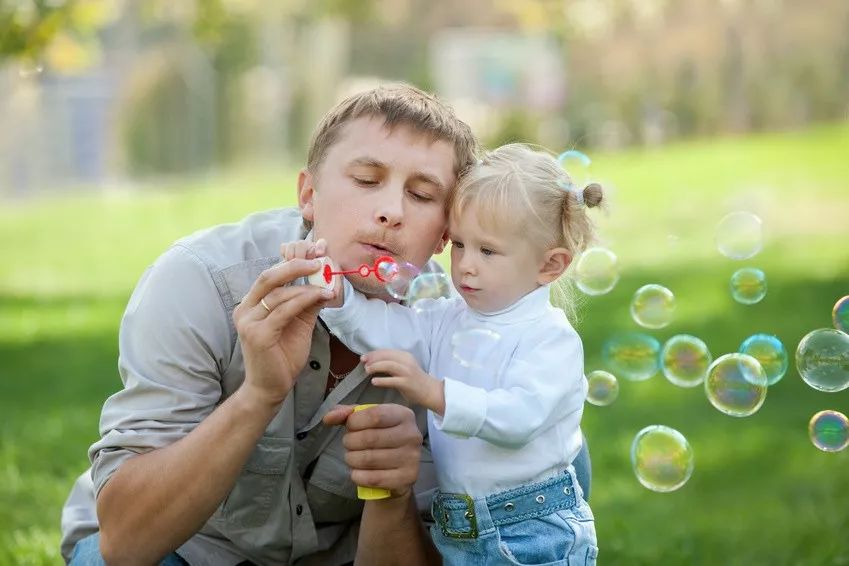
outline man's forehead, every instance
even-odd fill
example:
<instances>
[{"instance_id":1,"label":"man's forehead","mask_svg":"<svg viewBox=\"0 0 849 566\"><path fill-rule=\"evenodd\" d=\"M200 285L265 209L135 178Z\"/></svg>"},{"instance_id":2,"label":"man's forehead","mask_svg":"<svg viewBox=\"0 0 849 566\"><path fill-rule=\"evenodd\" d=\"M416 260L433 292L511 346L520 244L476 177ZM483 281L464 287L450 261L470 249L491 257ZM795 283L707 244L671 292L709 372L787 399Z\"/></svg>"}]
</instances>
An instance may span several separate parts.
<instances>
[{"instance_id":1,"label":"man's forehead","mask_svg":"<svg viewBox=\"0 0 849 566\"><path fill-rule=\"evenodd\" d=\"M404 163L444 177L445 182L453 182L455 157L453 143L443 140L437 140L408 124L398 124L391 127L385 125L382 118L370 117L363 117L346 124L328 155L332 154L346 164L366 164L371 161L373 165L390 167Z\"/></svg>"}]
</instances>

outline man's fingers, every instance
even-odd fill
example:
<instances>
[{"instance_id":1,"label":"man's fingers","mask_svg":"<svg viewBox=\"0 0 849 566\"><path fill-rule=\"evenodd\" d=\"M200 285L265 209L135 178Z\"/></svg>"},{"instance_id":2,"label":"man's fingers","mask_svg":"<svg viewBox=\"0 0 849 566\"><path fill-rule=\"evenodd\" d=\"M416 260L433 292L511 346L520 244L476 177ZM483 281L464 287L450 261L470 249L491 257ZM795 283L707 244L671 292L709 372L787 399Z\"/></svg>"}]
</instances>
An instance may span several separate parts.
<instances>
[{"instance_id":1,"label":"man's fingers","mask_svg":"<svg viewBox=\"0 0 849 566\"><path fill-rule=\"evenodd\" d=\"M311 317L317 314L320 309L322 304L332 297L332 294L328 294L326 290L316 287L315 286L299 286L295 288L301 291L272 309L262 322L266 322L273 327L281 327L285 325L294 318L303 313Z\"/></svg>"},{"instance_id":2,"label":"man's fingers","mask_svg":"<svg viewBox=\"0 0 849 566\"><path fill-rule=\"evenodd\" d=\"M260 300L277 288L287 285L300 277L304 277L317 271L322 263L318 260L296 259L273 265L261 273L242 302L250 308L260 303Z\"/></svg>"},{"instance_id":3,"label":"man's fingers","mask_svg":"<svg viewBox=\"0 0 849 566\"><path fill-rule=\"evenodd\" d=\"M407 457L414 455L415 450L405 446L401 448L392 448L376 449L353 451L347 451L344 458L346 463L351 469L368 470L385 470L394 468Z\"/></svg>"},{"instance_id":4,"label":"man's fingers","mask_svg":"<svg viewBox=\"0 0 849 566\"><path fill-rule=\"evenodd\" d=\"M351 479L356 485L374 487L388 489L397 495L400 493L407 493L416 481L418 476L418 467L406 467L402 468L377 470L365 470L353 469L351 473Z\"/></svg>"},{"instance_id":5,"label":"man's fingers","mask_svg":"<svg viewBox=\"0 0 849 566\"><path fill-rule=\"evenodd\" d=\"M327 412L322 419L325 425L332 426L345 424L345 423L348 418L354 411L354 406L346 405L337 405Z\"/></svg>"},{"instance_id":6,"label":"man's fingers","mask_svg":"<svg viewBox=\"0 0 849 566\"><path fill-rule=\"evenodd\" d=\"M251 308L243 302L244 306L240 305L239 309L245 309L244 314L240 314L238 318L239 322L250 321L261 321L267 319L281 307L294 300L299 297L307 297L307 304L311 303L314 299L308 298L314 296L318 291L319 299L325 299L328 297L322 295L321 290L312 286L288 286L276 288L260 299L259 304ZM320 311L321 306L317 307Z\"/></svg>"},{"instance_id":7,"label":"man's fingers","mask_svg":"<svg viewBox=\"0 0 849 566\"><path fill-rule=\"evenodd\" d=\"M361 431L367 429L382 429L394 427L407 422L415 424L415 416L413 412L410 408L397 404L385 403L357 412L350 416L347 422L348 432Z\"/></svg>"}]
</instances>

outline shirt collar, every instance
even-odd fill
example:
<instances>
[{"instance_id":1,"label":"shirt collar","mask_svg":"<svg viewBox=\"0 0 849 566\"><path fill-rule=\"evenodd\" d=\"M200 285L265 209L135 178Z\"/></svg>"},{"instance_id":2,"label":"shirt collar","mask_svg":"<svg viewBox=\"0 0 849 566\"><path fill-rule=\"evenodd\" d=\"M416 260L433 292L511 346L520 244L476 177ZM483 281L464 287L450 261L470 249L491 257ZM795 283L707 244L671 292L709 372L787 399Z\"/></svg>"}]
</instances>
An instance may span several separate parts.
<instances>
[{"instance_id":1,"label":"shirt collar","mask_svg":"<svg viewBox=\"0 0 849 566\"><path fill-rule=\"evenodd\" d=\"M483 322L491 323L508 324L523 322L539 318L550 308L550 284L546 284L528 293L504 309L486 313L475 310L469 307L470 318Z\"/></svg>"}]
</instances>

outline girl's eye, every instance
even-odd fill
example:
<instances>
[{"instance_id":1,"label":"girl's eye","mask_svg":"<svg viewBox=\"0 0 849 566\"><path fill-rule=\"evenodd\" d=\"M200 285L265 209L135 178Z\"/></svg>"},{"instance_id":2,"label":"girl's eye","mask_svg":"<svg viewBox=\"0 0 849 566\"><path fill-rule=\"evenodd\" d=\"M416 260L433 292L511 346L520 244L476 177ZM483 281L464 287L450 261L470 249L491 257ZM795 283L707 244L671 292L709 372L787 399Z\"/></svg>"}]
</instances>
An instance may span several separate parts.
<instances>
[{"instance_id":1,"label":"girl's eye","mask_svg":"<svg viewBox=\"0 0 849 566\"><path fill-rule=\"evenodd\" d=\"M452 246L458 248L458 249L462 249L464 247L462 243L463 242L456 241L452 241Z\"/></svg>"},{"instance_id":2,"label":"girl's eye","mask_svg":"<svg viewBox=\"0 0 849 566\"><path fill-rule=\"evenodd\" d=\"M412 197L417 201L422 202L427 202L433 200L430 196L430 195L419 193L411 193Z\"/></svg>"},{"instance_id":3,"label":"girl's eye","mask_svg":"<svg viewBox=\"0 0 849 566\"><path fill-rule=\"evenodd\" d=\"M481 253L486 256L490 256L494 254L495 252L496 251L486 248L481 248Z\"/></svg>"},{"instance_id":4,"label":"girl's eye","mask_svg":"<svg viewBox=\"0 0 849 566\"><path fill-rule=\"evenodd\" d=\"M354 177L355 182L360 185L365 186L373 186L377 184L377 181L370 179L358 178L360 177Z\"/></svg>"}]
</instances>

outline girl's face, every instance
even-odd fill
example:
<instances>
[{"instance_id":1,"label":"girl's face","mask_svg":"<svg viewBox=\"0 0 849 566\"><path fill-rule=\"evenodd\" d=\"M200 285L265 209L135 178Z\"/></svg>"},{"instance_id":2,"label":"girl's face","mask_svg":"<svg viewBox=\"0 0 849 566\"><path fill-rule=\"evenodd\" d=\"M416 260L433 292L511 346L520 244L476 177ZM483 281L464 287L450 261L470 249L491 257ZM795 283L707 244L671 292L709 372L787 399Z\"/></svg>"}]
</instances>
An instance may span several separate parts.
<instances>
[{"instance_id":1,"label":"girl's face","mask_svg":"<svg viewBox=\"0 0 849 566\"><path fill-rule=\"evenodd\" d=\"M507 227L502 231L486 229L481 225L473 206L468 206L460 216L452 213L449 220L449 237L451 241L451 274L454 285L469 306L478 311L486 313L502 310L541 285L539 281L544 262L544 251L534 246L515 227Z\"/></svg>"}]
</instances>

